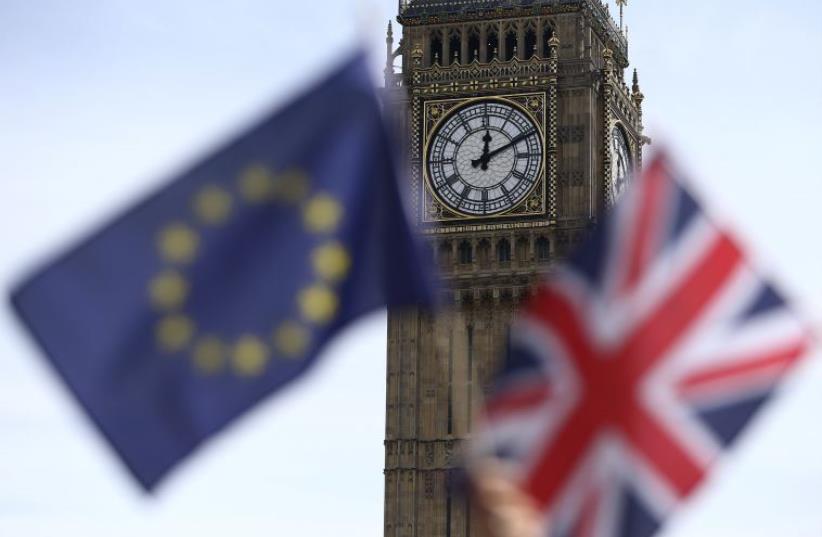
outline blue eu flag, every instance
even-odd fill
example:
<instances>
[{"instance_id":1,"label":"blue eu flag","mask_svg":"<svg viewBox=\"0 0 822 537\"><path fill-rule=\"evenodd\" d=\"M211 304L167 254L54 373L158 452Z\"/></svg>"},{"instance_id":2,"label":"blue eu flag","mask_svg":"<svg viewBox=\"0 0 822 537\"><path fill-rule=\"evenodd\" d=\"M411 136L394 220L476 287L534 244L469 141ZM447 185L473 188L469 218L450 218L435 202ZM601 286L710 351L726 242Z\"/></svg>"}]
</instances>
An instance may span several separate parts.
<instances>
[{"instance_id":1,"label":"blue eu flag","mask_svg":"<svg viewBox=\"0 0 822 537\"><path fill-rule=\"evenodd\" d=\"M183 457L241 413L309 369L325 343L356 317L381 306L430 304L430 269L421 256L400 199L395 156L363 56L358 55L312 90L195 167L30 278L12 296L16 310L83 407L145 488L150 489Z\"/></svg>"}]
</instances>

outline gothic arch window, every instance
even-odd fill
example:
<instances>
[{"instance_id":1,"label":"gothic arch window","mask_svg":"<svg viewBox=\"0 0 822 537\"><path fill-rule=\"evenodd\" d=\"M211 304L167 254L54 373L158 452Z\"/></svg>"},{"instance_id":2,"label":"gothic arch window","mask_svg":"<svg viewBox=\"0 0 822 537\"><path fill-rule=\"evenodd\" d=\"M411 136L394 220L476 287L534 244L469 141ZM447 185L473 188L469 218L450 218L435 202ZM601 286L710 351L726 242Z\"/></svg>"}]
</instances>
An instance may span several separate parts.
<instances>
[{"instance_id":1,"label":"gothic arch window","mask_svg":"<svg viewBox=\"0 0 822 537\"><path fill-rule=\"evenodd\" d=\"M502 264L510 262L511 258L511 247L510 242L506 239L501 239L497 244L497 258L498 262Z\"/></svg>"},{"instance_id":2,"label":"gothic arch window","mask_svg":"<svg viewBox=\"0 0 822 537\"><path fill-rule=\"evenodd\" d=\"M468 56L467 61L469 62L478 61L480 53L480 41L479 30L477 27L473 27L469 30L468 41Z\"/></svg>"},{"instance_id":3,"label":"gothic arch window","mask_svg":"<svg viewBox=\"0 0 822 537\"><path fill-rule=\"evenodd\" d=\"M477 259L480 267L485 268L490 265L490 243L487 239L483 239L478 242L477 248Z\"/></svg>"},{"instance_id":4,"label":"gothic arch window","mask_svg":"<svg viewBox=\"0 0 822 537\"><path fill-rule=\"evenodd\" d=\"M450 56L449 60L449 64L461 63L461 35L459 30L452 30L449 35L449 51Z\"/></svg>"},{"instance_id":5,"label":"gothic arch window","mask_svg":"<svg viewBox=\"0 0 822 537\"><path fill-rule=\"evenodd\" d=\"M515 255L516 253L516 259L519 264L524 264L528 259L528 240L524 237L519 237L516 242Z\"/></svg>"},{"instance_id":6,"label":"gothic arch window","mask_svg":"<svg viewBox=\"0 0 822 537\"><path fill-rule=\"evenodd\" d=\"M514 58L517 54L517 34L514 29L510 29L505 35L505 56L504 60L508 61Z\"/></svg>"},{"instance_id":7,"label":"gothic arch window","mask_svg":"<svg viewBox=\"0 0 822 537\"><path fill-rule=\"evenodd\" d=\"M531 26L526 30L525 37L525 53L523 57L527 60L537 55L537 34L535 29Z\"/></svg>"},{"instance_id":8,"label":"gothic arch window","mask_svg":"<svg viewBox=\"0 0 822 537\"><path fill-rule=\"evenodd\" d=\"M543 237L538 237L535 243L536 251L536 257L538 261L547 261L550 257L550 244L547 238Z\"/></svg>"},{"instance_id":9,"label":"gothic arch window","mask_svg":"<svg viewBox=\"0 0 822 537\"><path fill-rule=\"evenodd\" d=\"M486 43L487 47L487 57L488 61L489 61L498 57L499 41L498 34L494 28L489 28L487 34L487 39Z\"/></svg>"},{"instance_id":10,"label":"gothic arch window","mask_svg":"<svg viewBox=\"0 0 822 537\"><path fill-rule=\"evenodd\" d=\"M458 250L458 255L459 263L464 265L472 263L473 257L472 247L469 241L465 240L459 243Z\"/></svg>"},{"instance_id":11,"label":"gothic arch window","mask_svg":"<svg viewBox=\"0 0 822 537\"><path fill-rule=\"evenodd\" d=\"M441 34L438 30L431 33L430 43L429 60L429 65L443 65L443 42Z\"/></svg>"}]
</instances>

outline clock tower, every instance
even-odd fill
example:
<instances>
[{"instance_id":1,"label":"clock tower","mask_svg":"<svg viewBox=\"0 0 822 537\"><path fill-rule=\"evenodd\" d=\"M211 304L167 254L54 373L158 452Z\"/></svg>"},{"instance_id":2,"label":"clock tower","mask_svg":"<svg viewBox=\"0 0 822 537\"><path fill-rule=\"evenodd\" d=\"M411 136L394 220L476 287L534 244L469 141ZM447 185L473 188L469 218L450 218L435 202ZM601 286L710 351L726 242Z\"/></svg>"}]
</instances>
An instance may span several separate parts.
<instances>
[{"instance_id":1,"label":"clock tower","mask_svg":"<svg viewBox=\"0 0 822 537\"><path fill-rule=\"evenodd\" d=\"M498 365L513 312L536 280L586 236L600 213L617 199L642 161L642 99L635 71L630 89L624 81L629 45L621 27L623 0L619 0L620 23L614 21L602 0L400 0L398 20L403 30L396 49L391 25L387 37L386 100L405 134L414 214L430 245L441 272L446 308L435 316L419 311L389 311L384 529L386 537L483 537L471 521L471 505L450 486L459 460L460 442L471 436L472 419Z\"/></svg>"}]
</instances>

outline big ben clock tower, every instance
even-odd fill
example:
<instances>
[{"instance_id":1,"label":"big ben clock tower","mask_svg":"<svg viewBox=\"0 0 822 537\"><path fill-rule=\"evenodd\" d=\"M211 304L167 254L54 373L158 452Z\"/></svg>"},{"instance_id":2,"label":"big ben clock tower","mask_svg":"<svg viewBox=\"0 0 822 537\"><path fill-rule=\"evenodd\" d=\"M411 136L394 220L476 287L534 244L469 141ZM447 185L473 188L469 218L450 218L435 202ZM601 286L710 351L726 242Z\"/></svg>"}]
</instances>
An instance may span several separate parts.
<instances>
[{"instance_id":1,"label":"big ben clock tower","mask_svg":"<svg viewBox=\"0 0 822 537\"><path fill-rule=\"evenodd\" d=\"M384 535L391 537L482 537L471 521L471 506L449 486L461 442L471 434L472 417L499 360L512 314L534 280L543 274L594 226L598 215L617 199L642 159L642 97L635 71L632 89L623 82L629 54L626 37L601 0L400 0L398 20L403 33L395 49L391 26L387 40L386 97L407 137L413 210L440 266L448 308L434 316L420 311L389 311ZM402 71L395 73L394 63L400 58Z\"/></svg>"}]
</instances>

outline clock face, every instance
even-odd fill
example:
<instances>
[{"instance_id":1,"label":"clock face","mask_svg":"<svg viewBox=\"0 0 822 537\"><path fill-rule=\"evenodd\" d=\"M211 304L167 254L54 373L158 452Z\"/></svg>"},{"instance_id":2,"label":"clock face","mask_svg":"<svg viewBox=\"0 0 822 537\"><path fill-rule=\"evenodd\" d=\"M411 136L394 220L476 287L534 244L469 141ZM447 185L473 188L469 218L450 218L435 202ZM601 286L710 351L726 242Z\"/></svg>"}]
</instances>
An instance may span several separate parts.
<instances>
[{"instance_id":1,"label":"clock face","mask_svg":"<svg viewBox=\"0 0 822 537\"><path fill-rule=\"evenodd\" d=\"M500 100L486 100L472 103L459 107L443 120L433 133L429 142L426 163L430 184L440 201L458 213L473 216L488 216L505 212L523 201L535 185L542 167L543 150L540 131L531 118L517 107Z\"/></svg>"},{"instance_id":2,"label":"clock face","mask_svg":"<svg viewBox=\"0 0 822 537\"><path fill-rule=\"evenodd\" d=\"M615 202L623 193L631 180L632 170L632 164L629 147L624 133L619 126L615 126L612 131L611 143L612 147L611 172L611 199Z\"/></svg>"}]
</instances>

